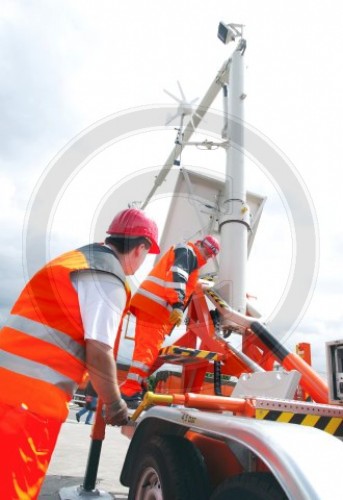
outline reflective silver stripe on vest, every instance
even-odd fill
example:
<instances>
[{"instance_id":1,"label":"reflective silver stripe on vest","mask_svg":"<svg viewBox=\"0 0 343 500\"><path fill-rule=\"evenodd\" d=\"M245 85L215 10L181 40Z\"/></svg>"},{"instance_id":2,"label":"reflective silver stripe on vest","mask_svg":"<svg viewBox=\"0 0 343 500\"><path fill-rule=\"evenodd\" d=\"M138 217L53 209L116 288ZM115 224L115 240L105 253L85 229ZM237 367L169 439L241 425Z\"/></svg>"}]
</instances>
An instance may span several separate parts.
<instances>
[{"instance_id":1,"label":"reflective silver stripe on vest","mask_svg":"<svg viewBox=\"0 0 343 500\"><path fill-rule=\"evenodd\" d=\"M147 276L144 281L149 281L159 285L163 287L168 288L179 289L184 290L186 289L186 285L185 283L173 282L169 282L153 276Z\"/></svg>"},{"instance_id":2,"label":"reflective silver stripe on vest","mask_svg":"<svg viewBox=\"0 0 343 500\"><path fill-rule=\"evenodd\" d=\"M90 269L107 272L112 274L119 278L125 285L127 281L121 265L118 259L112 249L106 245L103 245L95 243L79 248L78 247L78 251L83 254L88 262Z\"/></svg>"},{"instance_id":3,"label":"reflective silver stripe on vest","mask_svg":"<svg viewBox=\"0 0 343 500\"><path fill-rule=\"evenodd\" d=\"M135 293L138 295L142 295L148 298L157 303L165 308L170 311L172 311L172 308L167 302L156 295L150 292L143 289L138 289L140 290Z\"/></svg>"},{"instance_id":4,"label":"reflective silver stripe on vest","mask_svg":"<svg viewBox=\"0 0 343 500\"><path fill-rule=\"evenodd\" d=\"M175 266L172 266L170 270L181 275L182 275L187 281L189 277L189 273L188 273L183 269L179 267Z\"/></svg>"},{"instance_id":5,"label":"reflective silver stripe on vest","mask_svg":"<svg viewBox=\"0 0 343 500\"><path fill-rule=\"evenodd\" d=\"M41 323L19 315L11 315L5 326L13 328L28 335L47 342L52 345L60 348L83 362L85 361L85 347L81 345L69 336L61 331L50 327Z\"/></svg>"},{"instance_id":6,"label":"reflective silver stripe on vest","mask_svg":"<svg viewBox=\"0 0 343 500\"><path fill-rule=\"evenodd\" d=\"M128 380L132 380L137 382L140 383L145 379L141 376L137 374L132 373L128 373L127 378Z\"/></svg>"},{"instance_id":7,"label":"reflective silver stripe on vest","mask_svg":"<svg viewBox=\"0 0 343 500\"><path fill-rule=\"evenodd\" d=\"M136 368L141 370L145 372L148 372L150 370L150 366L149 366L142 362L136 361L133 360L131 364L131 368Z\"/></svg>"},{"instance_id":8,"label":"reflective silver stripe on vest","mask_svg":"<svg viewBox=\"0 0 343 500\"><path fill-rule=\"evenodd\" d=\"M71 397L76 388L77 384L73 380L45 365L7 352L3 350L0 350L0 366L18 374L26 376L45 382L49 383L59 388L65 392Z\"/></svg>"}]
</instances>

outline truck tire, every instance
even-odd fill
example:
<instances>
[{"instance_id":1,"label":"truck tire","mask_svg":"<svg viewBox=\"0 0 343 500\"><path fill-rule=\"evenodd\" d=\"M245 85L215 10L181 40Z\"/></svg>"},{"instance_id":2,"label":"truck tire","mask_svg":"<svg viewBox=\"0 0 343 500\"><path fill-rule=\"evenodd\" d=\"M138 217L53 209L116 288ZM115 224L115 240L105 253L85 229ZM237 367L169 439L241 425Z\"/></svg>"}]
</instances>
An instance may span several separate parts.
<instances>
[{"instance_id":1,"label":"truck tire","mask_svg":"<svg viewBox=\"0 0 343 500\"><path fill-rule=\"evenodd\" d=\"M207 473L202 456L192 443L186 439L176 436L156 436L143 448L136 460L135 467L129 491L128 500L209 500L209 486Z\"/></svg>"},{"instance_id":2,"label":"truck tire","mask_svg":"<svg viewBox=\"0 0 343 500\"><path fill-rule=\"evenodd\" d=\"M257 473L243 473L229 478L219 485L210 498L210 500L283 500L287 500L288 498L272 474L268 473Z\"/></svg>"}]
</instances>

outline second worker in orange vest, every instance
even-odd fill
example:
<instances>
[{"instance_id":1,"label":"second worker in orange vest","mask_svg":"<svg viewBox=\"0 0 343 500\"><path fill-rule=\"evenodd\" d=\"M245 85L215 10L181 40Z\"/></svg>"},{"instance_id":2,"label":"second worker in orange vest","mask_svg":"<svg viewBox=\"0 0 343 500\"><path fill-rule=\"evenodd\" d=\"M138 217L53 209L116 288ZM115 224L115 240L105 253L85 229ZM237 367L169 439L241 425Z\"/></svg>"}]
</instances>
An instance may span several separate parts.
<instances>
[{"instance_id":1,"label":"second worker in orange vest","mask_svg":"<svg viewBox=\"0 0 343 500\"><path fill-rule=\"evenodd\" d=\"M178 244L172 247L165 253L140 286L132 299L130 309L136 317L135 344L132 361L126 381L120 387L122 397L130 408L136 408L142 400L142 382L151 374L151 369L166 336L170 334L174 326L179 326L182 320L184 308L189 298L194 291L198 280L199 270L209 259L217 255L220 249L218 241L212 235L208 235L194 243Z\"/></svg>"}]
</instances>

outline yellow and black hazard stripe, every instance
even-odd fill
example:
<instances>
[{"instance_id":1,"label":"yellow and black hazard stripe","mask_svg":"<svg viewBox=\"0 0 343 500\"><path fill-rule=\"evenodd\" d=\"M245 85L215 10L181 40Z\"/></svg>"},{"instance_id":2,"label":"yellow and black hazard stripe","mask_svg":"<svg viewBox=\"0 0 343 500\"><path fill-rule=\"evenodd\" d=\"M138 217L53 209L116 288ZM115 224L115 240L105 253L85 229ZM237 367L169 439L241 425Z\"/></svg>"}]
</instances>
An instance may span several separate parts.
<instances>
[{"instance_id":1,"label":"yellow and black hazard stripe","mask_svg":"<svg viewBox=\"0 0 343 500\"><path fill-rule=\"evenodd\" d=\"M168 346L161 349L158 356L162 356L166 361L169 359L174 359L179 357L190 358L198 358L205 359L209 361L218 361L222 359L223 355L219 353L215 352L195 349L176 346Z\"/></svg>"},{"instance_id":2,"label":"yellow and black hazard stripe","mask_svg":"<svg viewBox=\"0 0 343 500\"><path fill-rule=\"evenodd\" d=\"M211 282L214 282L217 275L216 273L207 273L205 274L200 276L200 279L203 280Z\"/></svg>"},{"instance_id":3,"label":"yellow and black hazard stripe","mask_svg":"<svg viewBox=\"0 0 343 500\"><path fill-rule=\"evenodd\" d=\"M212 297L215 302L221 307L227 309L228 307L227 303L215 292L212 290L206 290L205 292L208 296Z\"/></svg>"},{"instance_id":4,"label":"yellow and black hazard stripe","mask_svg":"<svg viewBox=\"0 0 343 500\"><path fill-rule=\"evenodd\" d=\"M309 426L317 428L338 437L343 437L343 418L310 414L301 414L297 413L262 409L256 409L256 419L273 421L287 423Z\"/></svg>"}]
</instances>

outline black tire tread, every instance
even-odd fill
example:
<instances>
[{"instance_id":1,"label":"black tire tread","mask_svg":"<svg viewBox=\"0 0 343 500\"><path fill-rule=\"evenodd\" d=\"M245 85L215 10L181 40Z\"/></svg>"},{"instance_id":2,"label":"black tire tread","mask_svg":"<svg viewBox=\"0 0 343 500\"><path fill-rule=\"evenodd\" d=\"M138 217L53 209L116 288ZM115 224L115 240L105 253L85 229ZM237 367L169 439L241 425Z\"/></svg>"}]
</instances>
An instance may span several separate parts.
<instances>
[{"instance_id":1,"label":"black tire tread","mask_svg":"<svg viewBox=\"0 0 343 500\"><path fill-rule=\"evenodd\" d=\"M243 473L227 479L218 486L210 498L210 500L231 500L235 499L244 500L287 500L288 498L279 484L271 473L265 472L254 472L250 473Z\"/></svg>"},{"instance_id":2,"label":"black tire tread","mask_svg":"<svg viewBox=\"0 0 343 500\"><path fill-rule=\"evenodd\" d=\"M130 488L128 499L135 500L135 488L144 469L145 468L155 463L158 467L161 474L160 478L163 485L163 500L208 500L209 496L209 490L207 474L202 456L192 443L186 439L176 436L155 436L148 444L144 446L137 460L136 473Z\"/></svg>"}]
</instances>

